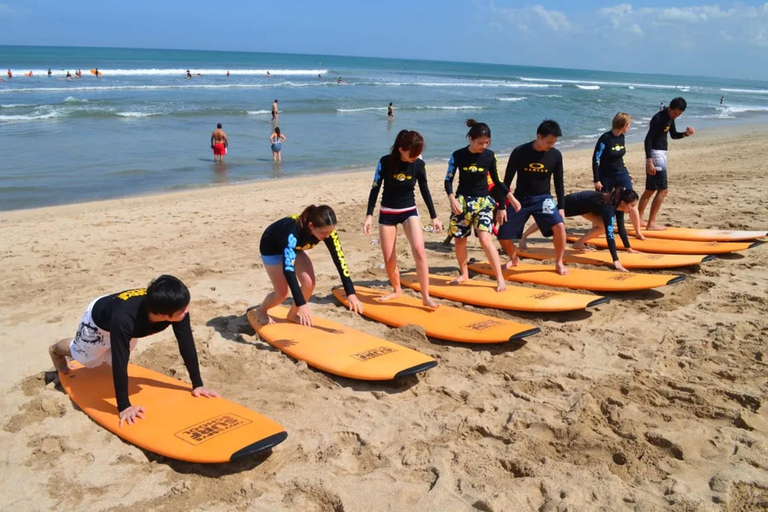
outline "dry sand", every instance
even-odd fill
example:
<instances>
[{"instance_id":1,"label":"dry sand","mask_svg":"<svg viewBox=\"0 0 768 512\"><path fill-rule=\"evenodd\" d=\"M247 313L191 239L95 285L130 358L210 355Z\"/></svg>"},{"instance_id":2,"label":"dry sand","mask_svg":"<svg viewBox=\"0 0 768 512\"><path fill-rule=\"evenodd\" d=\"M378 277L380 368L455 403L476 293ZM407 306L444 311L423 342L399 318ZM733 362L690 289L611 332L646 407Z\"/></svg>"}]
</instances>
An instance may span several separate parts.
<instances>
[{"instance_id":1,"label":"dry sand","mask_svg":"<svg viewBox=\"0 0 768 512\"><path fill-rule=\"evenodd\" d=\"M361 232L372 169L357 173L284 180L0 214L0 349L5 367L0 375L0 510L108 510L407 511L760 510L768 508L768 407L762 407L768 391L768 250L763 246L691 269L686 282L656 291L620 296L586 315L516 315L484 309L490 315L521 318L543 329L526 344L476 347L429 340L416 328L392 329L347 312L332 301L331 289L339 280L323 246L310 252L319 278L312 312L422 351L438 360L440 365L417 378L389 384L362 383L323 374L294 361L257 338L243 315L267 293L269 282L258 257L258 242L265 225L312 202L333 204L340 219L339 229L354 279L364 284L387 284L379 246ZM192 293L192 321L206 385L282 423L290 435L268 458L220 466L193 465L160 458L126 443L89 420L45 374L52 369L45 347L74 332L84 307L97 295L143 285L160 273L172 273L188 284ZM663 223L710 228L765 229L768 216L768 127L750 126L724 132L712 131L670 143L671 191L660 218ZM171 330L141 341L132 362L186 378ZM590 188L590 150L566 153L566 188L568 192ZM455 257L441 246L442 235L426 234L430 265L436 273L454 272ZM449 209L442 187L444 164L429 166L432 191L444 221ZM640 145L632 145L627 160L631 171L643 181L643 157ZM398 243L402 271L414 266L402 235ZM471 241L471 256L483 257L478 243Z\"/></svg>"}]
</instances>

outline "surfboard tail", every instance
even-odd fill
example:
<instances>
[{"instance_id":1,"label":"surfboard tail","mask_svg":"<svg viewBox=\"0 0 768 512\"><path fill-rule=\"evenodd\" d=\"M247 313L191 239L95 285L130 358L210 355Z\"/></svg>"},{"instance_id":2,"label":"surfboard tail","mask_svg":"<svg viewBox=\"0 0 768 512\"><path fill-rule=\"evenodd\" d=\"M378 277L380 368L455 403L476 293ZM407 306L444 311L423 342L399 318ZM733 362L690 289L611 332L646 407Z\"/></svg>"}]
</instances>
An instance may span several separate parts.
<instances>
[{"instance_id":1,"label":"surfboard tail","mask_svg":"<svg viewBox=\"0 0 768 512\"><path fill-rule=\"evenodd\" d=\"M598 305L610 302L610 298L608 297L601 297L597 299L590 302L586 305L586 308L592 307Z\"/></svg>"},{"instance_id":2,"label":"surfboard tail","mask_svg":"<svg viewBox=\"0 0 768 512\"><path fill-rule=\"evenodd\" d=\"M283 431L268 437L245 447L232 454L230 458L230 462L243 458L248 457L260 452L270 449L283 442L287 437L287 432Z\"/></svg>"},{"instance_id":3,"label":"surfboard tail","mask_svg":"<svg viewBox=\"0 0 768 512\"><path fill-rule=\"evenodd\" d=\"M408 368L397 373L394 377L394 379L414 375L418 373L422 372L437 366L437 361L433 360L425 363Z\"/></svg>"},{"instance_id":4,"label":"surfboard tail","mask_svg":"<svg viewBox=\"0 0 768 512\"><path fill-rule=\"evenodd\" d=\"M681 274L681 275L676 276L669 280L665 285L669 285L684 281L686 278L686 276Z\"/></svg>"},{"instance_id":5,"label":"surfboard tail","mask_svg":"<svg viewBox=\"0 0 768 512\"><path fill-rule=\"evenodd\" d=\"M537 334L541 332L540 328L537 327L532 329L528 330L515 334L508 339L511 341L520 339Z\"/></svg>"},{"instance_id":6,"label":"surfboard tail","mask_svg":"<svg viewBox=\"0 0 768 512\"><path fill-rule=\"evenodd\" d=\"M712 254L711 254L702 258L701 263L707 262L712 260L716 258L716 255Z\"/></svg>"}]
</instances>

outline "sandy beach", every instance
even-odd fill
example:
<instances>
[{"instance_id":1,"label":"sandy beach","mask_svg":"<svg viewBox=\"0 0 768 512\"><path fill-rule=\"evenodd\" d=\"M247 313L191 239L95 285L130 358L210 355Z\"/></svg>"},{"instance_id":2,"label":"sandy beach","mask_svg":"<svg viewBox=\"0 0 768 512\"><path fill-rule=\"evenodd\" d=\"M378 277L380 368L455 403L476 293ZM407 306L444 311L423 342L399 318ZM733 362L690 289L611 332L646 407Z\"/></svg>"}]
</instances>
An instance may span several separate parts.
<instances>
[{"instance_id":1,"label":"sandy beach","mask_svg":"<svg viewBox=\"0 0 768 512\"><path fill-rule=\"evenodd\" d=\"M761 404L768 396L768 249L765 245L685 270L688 280L659 290L621 295L587 313L534 315L464 307L494 316L517 319L542 328L523 345L467 346L427 339L417 327L393 329L348 312L334 301L330 290L340 282L330 257L322 245L310 253L318 276L312 313L416 349L437 359L438 366L416 377L393 383L367 383L329 376L287 357L257 337L243 315L271 289L257 250L261 233L269 223L313 203L333 205L339 218L338 228L354 281L371 286L388 286L379 245L361 232L374 161L366 171L208 188L177 193L0 213L0 353L5 366L0 376L0 510L325 511L579 511L602 510L746 511L768 509L768 409ZM80 412L51 377L47 345L73 335L85 306L97 296L147 284L162 272L180 277L192 290L191 318L206 386L283 424L289 437L268 456L220 466L197 465L164 459L125 443ZM768 125L746 125L670 142L670 193L659 216L662 224L720 229L765 229L768 216ZM187 380L171 329L140 341L131 362ZM590 149L565 153L566 192L591 189ZM455 273L455 254L442 246L443 235L425 233L431 271L444 274ZM444 164L428 166L431 191L444 224L450 209L443 188ZM644 183L643 148L635 143L628 148L627 163L641 190ZM402 231L398 243L401 272L414 269ZM475 238L470 240L470 256L484 257ZM416 195L426 225L426 209Z\"/></svg>"}]
</instances>

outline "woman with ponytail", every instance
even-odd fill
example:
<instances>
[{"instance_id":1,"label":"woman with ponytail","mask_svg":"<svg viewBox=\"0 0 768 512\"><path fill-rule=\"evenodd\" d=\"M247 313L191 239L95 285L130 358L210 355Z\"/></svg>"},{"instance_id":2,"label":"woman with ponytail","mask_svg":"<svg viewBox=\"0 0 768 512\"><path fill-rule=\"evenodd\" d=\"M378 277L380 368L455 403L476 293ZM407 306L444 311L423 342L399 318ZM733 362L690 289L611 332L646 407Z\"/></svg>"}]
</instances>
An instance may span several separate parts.
<instances>
[{"instance_id":1,"label":"woman with ponytail","mask_svg":"<svg viewBox=\"0 0 768 512\"><path fill-rule=\"evenodd\" d=\"M310 309L307 303L313 291L316 281L312 263L306 252L323 240L328 249L341 278L349 303L349 308L359 314L363 312L363 306L355 294L355 290L336 229L336 214L329 205L309 205L301 214L283 218L268 226L261 237L260 246L261 257L274 289L271 293L267 295L257 310L259 323L267 324L275 322L267 315L270 309L282 303L291 292L294 302L287 316L288 320L307 326L313 326Z\"/></svg>"},{"instance_id":2,"label":"woman with ponytail","mask_svg":"<svg viewBox=\"0 0 768 512\"><path fill-rule=\"evenodd\" d=\"M499 257L491 235L494 222L494 211L496 204L488 189L490 179L494 185L494 190L505 196L515 210L520 210L520 203L499 178L496 157L493 151L488 149L491 139L491 131L487 124L468 119L465 124L470 128L467 134L469 145L454 152L449 161L445 182L445 190L448 195L452 212L448 234L456 238L456 254L460 274L452 283L457 284L469 279L467 263L467 239L473 229L497 278L497 291L501 292L507 288L501 270ZM453 181L456 174L460 177L456 192L453 191Z\"/></svg>"},{"instance_id":3,"label":"woman with ponytail","mask_svg":"<svg viewBox=\"0 0 768 512\"><path fill-rule=\"evenodd\" d=\"M440 232L442 227L435 210L428 186L425 164L420 156L424 148L424 140L417 131L402 130L398 134L389 154L382 157L378 163L369 196L367 210L363 228L364 234L370 234L372 225L374 208L383 183L384 188L378 222L381 247L389 280L394 289L393 293L383 296L382 301L401 296L402 292L396 256L397 225L402 224L414 258L417 274L421 287L423 304L434 309L437 305L429 294L429 269L427 263L421 223L415 201L414 189L417 182L421 194L431 216L433 232Z\"/></svg>"},{"instance_id":4,"label":"woman with ponytail","mask_svg":"<svg viewBox=\"0 0 768 512\"><path fill-rule=\"evenodd\" d=\"M586 242L604 232L613 261L615 269L624 272L628 270L620 263L615 241L614 216L616 225L623 244L628 252L638 252L631 248L624 223L624 214L637 207L639 196L634 190L618 186L609 192L595 191L588 191L578 192L566 195L564 199L564 212L566 217L581 216L592 222L592 228L572 245L575 250L584 251ZM527 237L539 229L535 222L524 234L519 242L520 248L525 248Z\"/></svg>"}]
</instances>

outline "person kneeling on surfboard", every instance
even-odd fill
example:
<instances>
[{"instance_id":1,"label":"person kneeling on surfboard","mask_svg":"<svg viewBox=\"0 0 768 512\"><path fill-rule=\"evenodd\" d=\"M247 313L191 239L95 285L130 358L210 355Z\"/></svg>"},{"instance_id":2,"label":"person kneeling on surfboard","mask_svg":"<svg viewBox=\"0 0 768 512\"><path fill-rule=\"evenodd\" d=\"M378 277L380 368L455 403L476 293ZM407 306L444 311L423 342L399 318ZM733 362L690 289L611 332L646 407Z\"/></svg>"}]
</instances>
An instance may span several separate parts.
<instances>
[{"instance_id":1,"label":"person kneeling on surfboard","mask_svg":"<svg viewBox=\"0 0 768 512\"><path fill-rule=\"evenodd\" d=\"M261 324L269 324L275 322L267 315L270 309L280 304L287 298L289 291L292 295L294 302L287 316L288 320L307 326L313 326L310 308L307 302L312 293L316 283L313 265L306 252L323 240L327 247L341 278L349 304L349 309L359 314L363 312L363 305L355 294L355 290L336 229L336 214L329 205L309 205L301 214L283 218L269 225L262 235L260 242L260 251L263 264L275 290L267 295L258 309L258 319Z\"/></svg>"},{"instance_id":2,"label":"person kneeling on surfboard","mask_svg":"<svg viewBox=\"0 0 768 512\"><path fill-rule=\"evenodd\" d=\"M70 369L66 358L70 357L86 367L96 367L105 362L112 366L114 386L121 427L124 422L131 424L144 417L145 407L130 404L128 389L128 363L130 355L138 339L157 333L172 325L178 344L179 350L189 374L193 389L192 394L197 397L219 397L218 393L203 386L189 315L190 294L186 286L178 279L169 275L161 275L150 283L147 288L134 289L103 296L92 301L81 319L77 333L72 340L64 339L49 347L49 352L56 369L67 374Z\"/></svg>"},{"instance_id":3,"label":"person kneeling on surfboard","mask_svg":"<svg viewBox=\"0 0 768 512\"><path fill-rule=\"evenodd\" d=\"M393 293L380 297L382 301L402 296L402 292L396 255L397 225L402 224L416 264L416 271L421 288L423 305L434 309L439 305L429 296L429 272L424 245L421 223L415 201L414 190L417 181L423 199L427 206L432 220L432 231L438 233L442 230L442 225L437 215L428 186L425 164L420 156L424 148L424 139L417 131L401 130L398 134L389 154L382 157L378 163L369 196L366 216L363 226L364 234L370 234L373 220L373 213L379 192L383 183L384 189L378 223L382 251L389 280L394 289Z\"/></svg>"},{"instance_id":4,"label":"person kneeling on surfboard","mask_svg":"<svg viewBox=\"0 0 768 512\"><path fill-rule=\"evenodd\" d=\"M627 251L633 253L639 252L631 248L624 223L624 213L628 213L637 206L639 195L633 190L619 186L612 189L610 193L598 191L588 191L578 192L566 195L564 199L564 213L565 217L581 216L592 222L592 228L573 244L573 248L578 251L584 251L586 242L604 231L615 269L624 272L629 272L620 262L616 247L614 232L614 215L622 242ZM540 228L535 222L527 230L519 240L520 249L526 249L526 238ZM552 233L551 229L544 235L549 237Z\"/></svg>"}]
</instances>

